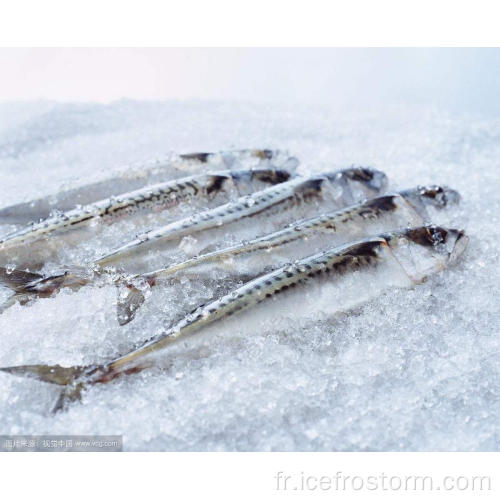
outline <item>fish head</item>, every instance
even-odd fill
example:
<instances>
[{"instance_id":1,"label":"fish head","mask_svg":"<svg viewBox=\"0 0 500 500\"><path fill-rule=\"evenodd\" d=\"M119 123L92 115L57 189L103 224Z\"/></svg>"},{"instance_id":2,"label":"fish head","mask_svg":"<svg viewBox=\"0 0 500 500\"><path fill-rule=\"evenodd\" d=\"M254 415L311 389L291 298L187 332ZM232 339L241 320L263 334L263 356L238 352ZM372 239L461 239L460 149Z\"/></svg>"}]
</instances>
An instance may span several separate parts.
<instances>
[{"instance_id":1,"label":"fish head","mask_svg":"<svg viewBox=\"0 0 500 500\"><path fill-rule=\"evenodd\" d=\"M251 150L250 155L263 160L268 159L268 160L273 158L273 156L276 156L277 152L269 149L255 149Z\"/></svg>"},{"instance_id":2,"label":"fish head","mask_svg":"<svg viewBox=\"0 0 500 500\"><path fill-rule=\"evenodd\" d=\"M414 280L423 280L428 276L443 269L448 265L455 262L463 253L467 247L468 239L463 230L450 229L434 225L427 225L419 227L410 228L386 236L386 240L389 244L395 256Z\"/></svg>"},{"instance_id":3,"label":"fish head","mask_svg":"<svg viewBox=\"0 0 500 500\"><path fill-rule=\"evenodd\" d=\"M367 199L370 199L384 192L388 183L387 175L381 171L367 167L352 167L342 171L345 185L345 198L348 203L359 203Z\"/></svg>"},{"instance_id":4,"label":"fish head","mask_svg":"<svg viewBox=\"0 0 500 500\"><path fill-rule=\"evenodd\" d=\"M364 187L369 194L374 195L382 192L386 189L388 182L386 174L379 170L368 167L352 167L343 171L344 176L350 181L358 183Z\"/></svg>"},{"instance_id":5,"label":"fish head","mask_svg":"<svg viewBox=\"0 0 500 500\"><path fill-rule=\"evenodd\" d=\"M382 171L369 167L351 167L341 171L343 177L349 181L356 182L360 184L373 195L381 192L385 190L387 186L387 176Z\"/></svg>"},{"instance_id":6,"label":"fish head","mask_svg":"<svg viewBox=\"0 0 500 500\"><path fill-rule=\"evenodd\" d=\"M439 252L444 252L451 256L457 257L461 255L466 248L468 239L463 230L445 228L440 226L432 225L428 225L419 227L406 229L405 233L408 238L415 243L423 246L432 248Z\"/></svg>"},{"instance_id":7,"label":"fish head","mask_svg":"<svg viewBox=\"0 0 500 500\"><path fill-rule=\"evenodd\" d=\"M401 194L423 217L428 217L427 208L431 207L438 210L443 209L449 206L456 205L460 202L460 194L455 190L446 186L431 185L427 186L421 186L401 192Z\"/></svg>"},{"instance_id":8,"label":"fish head","mask_svg":"<svg viewBox=\"0 0 500 500\"><path fill-rule=\"evenodd\" d=\"M371 198L385 191L388 182L386 174L378 170L367 167L351 167L338 171L325 173L322 177L329 180L331 185L335 187L339 191L337 197L342 199L344 205L355 204Z\"/></svg>"},{"instance_id":9,"label":"fish head","mask_svg":"<svg viewBox=\"0 0 500 500\"><path fill-rule=\"evenodd\" d=\"M437 208L443 208L450 205L457 205L460 201L460 194L455 190L446 186L430 185L432 186L420 187L420 195L422 199L427 205L431 205Z\"/></svg>"}]
</instances>

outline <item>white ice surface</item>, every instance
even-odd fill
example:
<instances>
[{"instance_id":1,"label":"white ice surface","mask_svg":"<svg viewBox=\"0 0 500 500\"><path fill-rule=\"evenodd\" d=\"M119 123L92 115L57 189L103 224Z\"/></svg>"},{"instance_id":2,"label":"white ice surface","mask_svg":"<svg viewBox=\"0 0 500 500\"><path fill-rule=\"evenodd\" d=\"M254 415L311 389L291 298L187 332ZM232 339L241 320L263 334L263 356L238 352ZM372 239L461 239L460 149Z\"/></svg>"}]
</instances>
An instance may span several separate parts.
<instances>
[{"instance_id":1,"label":"white ice surface","mask_svg":"<svg viewBox=\"0 0 500 500\"><path fill-rule=\"evenodd\" d=\"M454 116L436 111L403 109L342 116L326 109L201 102L140 103L124 101L110 105L16 104L0 105L0 206L12 204L95 179L133 163L163 157L170 151L183 152L255 147L284 148L301 159L301 171L307 173L356 164L370 165L386 171L394 189L429 183L448 184L462 193L461 208L439 215L436 221L465 228L471 242L460 263L412 290L395 289L355 309L333 314L339 305L324 303L324 315L304 302L302 311L282 311L276 321L259 319L257 307L252 323L258 325L251 333L233 321L221 326L222 335L180 352L165 369L152 369L91 389L66 412L53 416L48 413L58 391L46 384L0 373L0 434L123 434L126 450L500 450L500 321L499 306L500 120L470 116ZM187 287L179 290L165 290L129 324L120 328L115 320L115 289L87 287L75 293L65 290L53 299L40 300L29 307L14 306L0 316L0 366L35 363L70 365L95 363L126 352L135 343L149 337L176 317L175 300L194 307L211 296L211 289Z\"/></svg>"}]
</instances>

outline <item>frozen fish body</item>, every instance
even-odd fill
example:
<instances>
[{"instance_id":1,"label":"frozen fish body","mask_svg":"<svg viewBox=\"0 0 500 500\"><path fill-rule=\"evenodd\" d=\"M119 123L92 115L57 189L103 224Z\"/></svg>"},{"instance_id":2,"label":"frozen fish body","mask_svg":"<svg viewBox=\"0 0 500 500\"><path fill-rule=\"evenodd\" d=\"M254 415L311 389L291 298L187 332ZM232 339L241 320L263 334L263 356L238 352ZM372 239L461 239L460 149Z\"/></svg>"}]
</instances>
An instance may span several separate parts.
<instances>
[{"instance_id":1,"label":"frozen fish body","mask_svg":"<svg viewBox=\"0 0 500 500\"><path fill-rule=\"evenodd\" d=\"M148 164L131 167L120 175L64 191L45 197L6 207L0 209L0 224L23 224L49 217L55 209L64 212L71 210L77 205L87 205L106 198L137 190L145 186L162 183L168 180L205 172L209 169L232 170L254 168L283 168L293 172L299 161L284 151L265 149L248 149L244 150L225 151L209 153L172 154L167 159Z\"/></svg>"},{"instance_id":2,"label":"frozen fish body","mask_svg":"<svg viewBox=\"0 0 500 500\"><path fill-rule=\"evenodd\" d=\"M93 384L106 383L122 375L136 373L156 364L159 356L167 353L180 341L209 330L211 324L246 310L254 310L258 304L271 302L274 310L276 298L279 294L280 307L307 308L306 295L326 284L331 288L331 301L321 301L333 313L367 299L390 287L407 287L419 282L457 260L466 248L467 238L463 231L433 226L421 226L372 237L310 256L257 278L218 299L199 307L180 321L175 323L146 342L139 348L104 364L87 367L68 367L37 365L6 367L0 370L13 374L30 377L63 386L62 394L54 407L55 411L62 409L68 402L79 399L82 389ZM286 305L289 296L292 302ZM246 321L243 316L239 322Z\"/></svg>"},{"instance_id":3,"label":"frozen fish body","mask_svg":"<svg viewBox=\"0 0 500 500\"><path fill-rule=\"evenodd\" d=\"M95 260L94 264L101 266L118 265L127 267L127 271L137 270L137 255L153 248L168 248L168 241L176 246L182 237L203 232L201 238L208 242L220 241L220 232L242 235L239 239L252 234L261 233L267 225L279 226L297 219L301 216L317 213L318 208L338 208L370 198L384 190L387 184L387 178L383 172L365 167L353 167L348 169L303 178L299 177L241 198L218 207L195 214L162 227L144 233Z\"/></svg>"},{"instance_id":4,"label":"frozen fish body","mask_svg":"<svg viewBox=\"0 0 500 500\"><path fill-rule=\"evenodd\" d=\"M255 168L247 170L230 170L211 172L182 178L144 187L134 191L98 201L88 205L65 212L58 213L37 223L28 225L0 239L0 257L4 262L34 268L47 259L62 245L76 245L92 235L91 225L103 221L109 224L127 219L135 219L138 224L146 222L151 214L156 214L193 200L202 199L206 207L209 200L216 199L216 204L225 201L224 197L234 198L242 194L261 189L264 185L272 185L287 181L293 175L287 170L271 168ZM33 243L37 243L34 248L25 246Z\"/></svg>"}]
</instances>

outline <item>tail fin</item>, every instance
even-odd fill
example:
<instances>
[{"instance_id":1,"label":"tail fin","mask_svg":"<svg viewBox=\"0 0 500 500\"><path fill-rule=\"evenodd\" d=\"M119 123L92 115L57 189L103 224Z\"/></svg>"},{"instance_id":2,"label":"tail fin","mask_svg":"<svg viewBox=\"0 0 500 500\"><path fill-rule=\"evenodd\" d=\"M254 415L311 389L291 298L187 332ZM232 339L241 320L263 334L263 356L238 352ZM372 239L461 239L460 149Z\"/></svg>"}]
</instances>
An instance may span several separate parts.
<instances>
[{"instance_id":1,"label":"tail fin","mask_svg":"<svg viewBox=\"0 0 500 500\"><path fill-rule=\"evenodd\" d=\"M7 287L16 292L21 292L25 291L26 286L36 280L43 279L43 276L37 273L33 273L28 271L16 270L18 269L11 270L5 267L0 267L0 285Z\"/></svg>"},{"instance_id":2,"label":"tail fin","mask_svg":"<svg viewBox=\"0 0 500 500\"><path fill-rule=\"evenodd\" d=\"M0 315L4 312L9 308L18 303L22 304L20 305L25 305L30 301L31 297L19 292L14 293L14 294L7 298L7 300L0 304Z\"/></svg>"},{"instance_id":3,"label":"tail fin","mask_svg":"<svg viewBox=\"0 0 500 500\"><path fill-rule=\"evenodd\" d=\"M53 414L65 408L67 403L81 399L81 392L84 387L84 382L77 382L78 377L90 367L83 366L63 367L59 365L43 365L30 365L7 367L0 368L0 371L23 377L31 378L61 386L63 388L52 410Z\"/></svg>"},{"instance_id":4,"label":"tail fin","mask_svg":"<svg viewBox=\"0 0 500 500\"><path fill-rule=\"evenodd\" d=\"M80 383L75 385L70 386L66 386L60 393L58 398L51 411L52 415L62 410L66 409L68 403L81 400L81 393L84 388L84 383Z\"/></svg>"},{"instance_id":5,"label":"tail fin","mask_svg":"<svg viewBox=\"0 0 500 500\"><path fill-rule=\"evenodd\" d=\"M144 302L146 297L143 291L131 284L126 284L126 285L118 288L117 311L117 320L121 327L133 320L137 311Z\"/></svg>"},{"instance_id":6,"label":"tail fin","mask_svg":"<svg viewBox=\"0 0 500 500\"><path fill-rule=\"evenodd\" d=\"M77 377L83 373L88 367L81 366L65 367L58 365L41 365L27 365L8 367L0 367L0 371L23 377L32 378L53 384L66 386L73 383Z\"/></svg>"}]
</instances>

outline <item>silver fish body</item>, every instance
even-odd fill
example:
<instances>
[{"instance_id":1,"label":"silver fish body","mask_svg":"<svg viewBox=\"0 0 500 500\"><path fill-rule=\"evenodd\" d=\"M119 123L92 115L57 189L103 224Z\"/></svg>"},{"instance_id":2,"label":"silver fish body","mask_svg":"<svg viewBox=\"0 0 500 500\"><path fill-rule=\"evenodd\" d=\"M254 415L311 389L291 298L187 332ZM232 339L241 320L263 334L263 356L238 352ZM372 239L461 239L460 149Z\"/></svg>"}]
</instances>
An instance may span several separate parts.
<instances>
[{"instance_id":1,"label":"silver fish body","mask_svg":"<svg viewBox=\"0 0 500 500\"><path fill-rule=\"evenodd\" d=\"M334 303L330 302L333 311L343 307L343 297L348 288L341 279L363 278L363 272L378 272L381 282L379 287L375 286L376 280L372 273L367 287L366 278L361 281L363 288L371 288L370 293L379 292L388 286L407 287L424 280L430 275L437 272L458 259L466 248L467 238L462 231L433 226L421 226L416 228L406 229L368 238L307 257L296 262L254 279L220 298L200 307L138 348L105 364L89 367L73 367L65 368L57 366L35 365L2 368L1 370L12 374L31 377L61 385L64 389L54 409L59 410L68 402L79 398L81 390L86 386L98 383L106 383L121 375L135 373L155 364L159 356L166 352L176 343L204 330L217 321L254 307L261 302L274 302L278 295L284 298L291 294L299 294L303 305L304 297L301 290L315 283L335 283L341 281L340 293ZM361 290L359 286L350 292L358 298ZM389 271L393 275L387 279Z\"/></svg>"},{"instance_id":2,"label":"silver fish body","mask_svg":"<svg viewBox=\"0 0 500 500\"><path fill-rule=\"evenodd\" d=\"M440 209L457 203L459 199L458 193L450 188L435 185L404 190L399 193L379 196L365 202L303 220L296 221L278 231L228 247L194 257L185 261L142 275L152 284L159 278L190 269L198 275L202 266L206 264L219 265L226 271L239 273L258 272L265 261L268 266L274 261L280 263L297 259L321 249L345 243L390 229L417 226L427 222L427 207L431 206ZM241 258L234 260L238 256L246 256L246 261ZM257 254L257 258L250 257Z\"/></svg>"},{"instance_id":3,"label":"silver fish body","mask_svg":"<svg viewBox=\"0 0 500 500\"><path fill-rule=\"evenodd\" d=\"M297 218L297 211L290 209L299 207L301 215L315 213L319 208L338 208L373 197L385 189L388 181L384 173L373 169L361 167L354 167L349 169L303 178L297 178L246 196L212 209L204 211L142 234L135 239L98 258L93 264L104 266L122 264L126 261L133 266L136 254L152 247L170 242L178 243L184 236L196 234L210 229L215 231L201 236L210 241L219 241L216 230L232 234L236 234L243 229L255 232L262 232L266 219L276 227Z\"/></svg>"},{"instance_id":4,"label":"silver fish body","mask_svg":"<svg viewBox=\"0 0 500 500\"><path fill-rule=\"evenodd\" d=\"M119 175L100 181L92 182L76 188L60 191L56 194L18 204L0 208L0 224L24 224L43 218L48 218L55 208L64 212L72 210L76 205L88 205L103 199L119 196L123 193L134 191L143 187L164 182L166 178L173 179L202 173L208 169L213 170L243 170L251 168L280 168L292 171L298 166L298 160L282 151L265 149L248 149L208 153L172 154L163 160L130 167Z\"/></svg>"},{"instance_id":5,"label":"silver fish body","mask_svg":"<svg viewBox=\"0 0 500 500\"><path fill-rule=\"evenodd\" d=\"M151 214L174 207L184 202L196 199L208 200L225 195L233 198L249 191L259 190L265 185L272 185L287 181L291 175L287 170L268 168L256 168L248 170L229 170L213 172L186 177L142 188L132 192L103 200L56 215L37 223L31 224L0 239L0 257L6 263L12 263L34 267L41 261L50 257L60 244L59 240L47 241L48 236L71 232L69 236L64 236L65 244L74 245L78 243L78 238L91 235L76 233L76 230L88 229L90 224L100 221L110 222L135 217L140 221ZM19 248L42 240L37 246L37 252L33 247L25 249Z\"/></svg>"},{"instance_id":6,"label":"silver fish body","mask_svg":"<svg viewBox=\"0 0 500 500\"><path fill-rule=\"evenodd\" d=\"M403 287L423 281L429 276L444 269L450 262L455 262L466 248L468 240L463 231L433 226L419 226L421 227L400 230L365 239L310 256L254 279L219 299L200 307L176 324L132 352L88 373L89 382L102 382L123 372L140 367L144 357L161 350L178 339L187 336L216 321L244 310L308 281L327 275L328 281L348 273L353 273L364 268L373 268L388 263L404 273L404 278L400 282ZM148 360L144 359L145 366L148 366Z\"/></svg>"},{"instance_id":7,"label":"silver fish body","mask_svg":"<svg viewBox=\"0 0 500 500\"><path fill-rule=\"evenodd\" d=\"M25 303L37 297L49 297L64 287L76 289L89 283L106 285L112 283L120 286L117 304L118 322L123 325L132 320L138 309L145 301L144 292L171 276L193 274L194 280L207 279L224 284L222 288L227 290L235 280L247 281L267 270L271 270L290 262L325 249L395 228L417 226L424 223L426 216L425 207L432 206L440 210L458 201L460 195L450 188L437 186L428 186L404 190L399 193L379 196L363 203L303 220L296 221L281 230L176 263L164 268L134 276L109 274L104 270L81 268L73 268L52 276L44 276L15 270L8 274L0 267L0 282L9 286L16 292L21 303Z\"/></svg>"}]
</instances>

